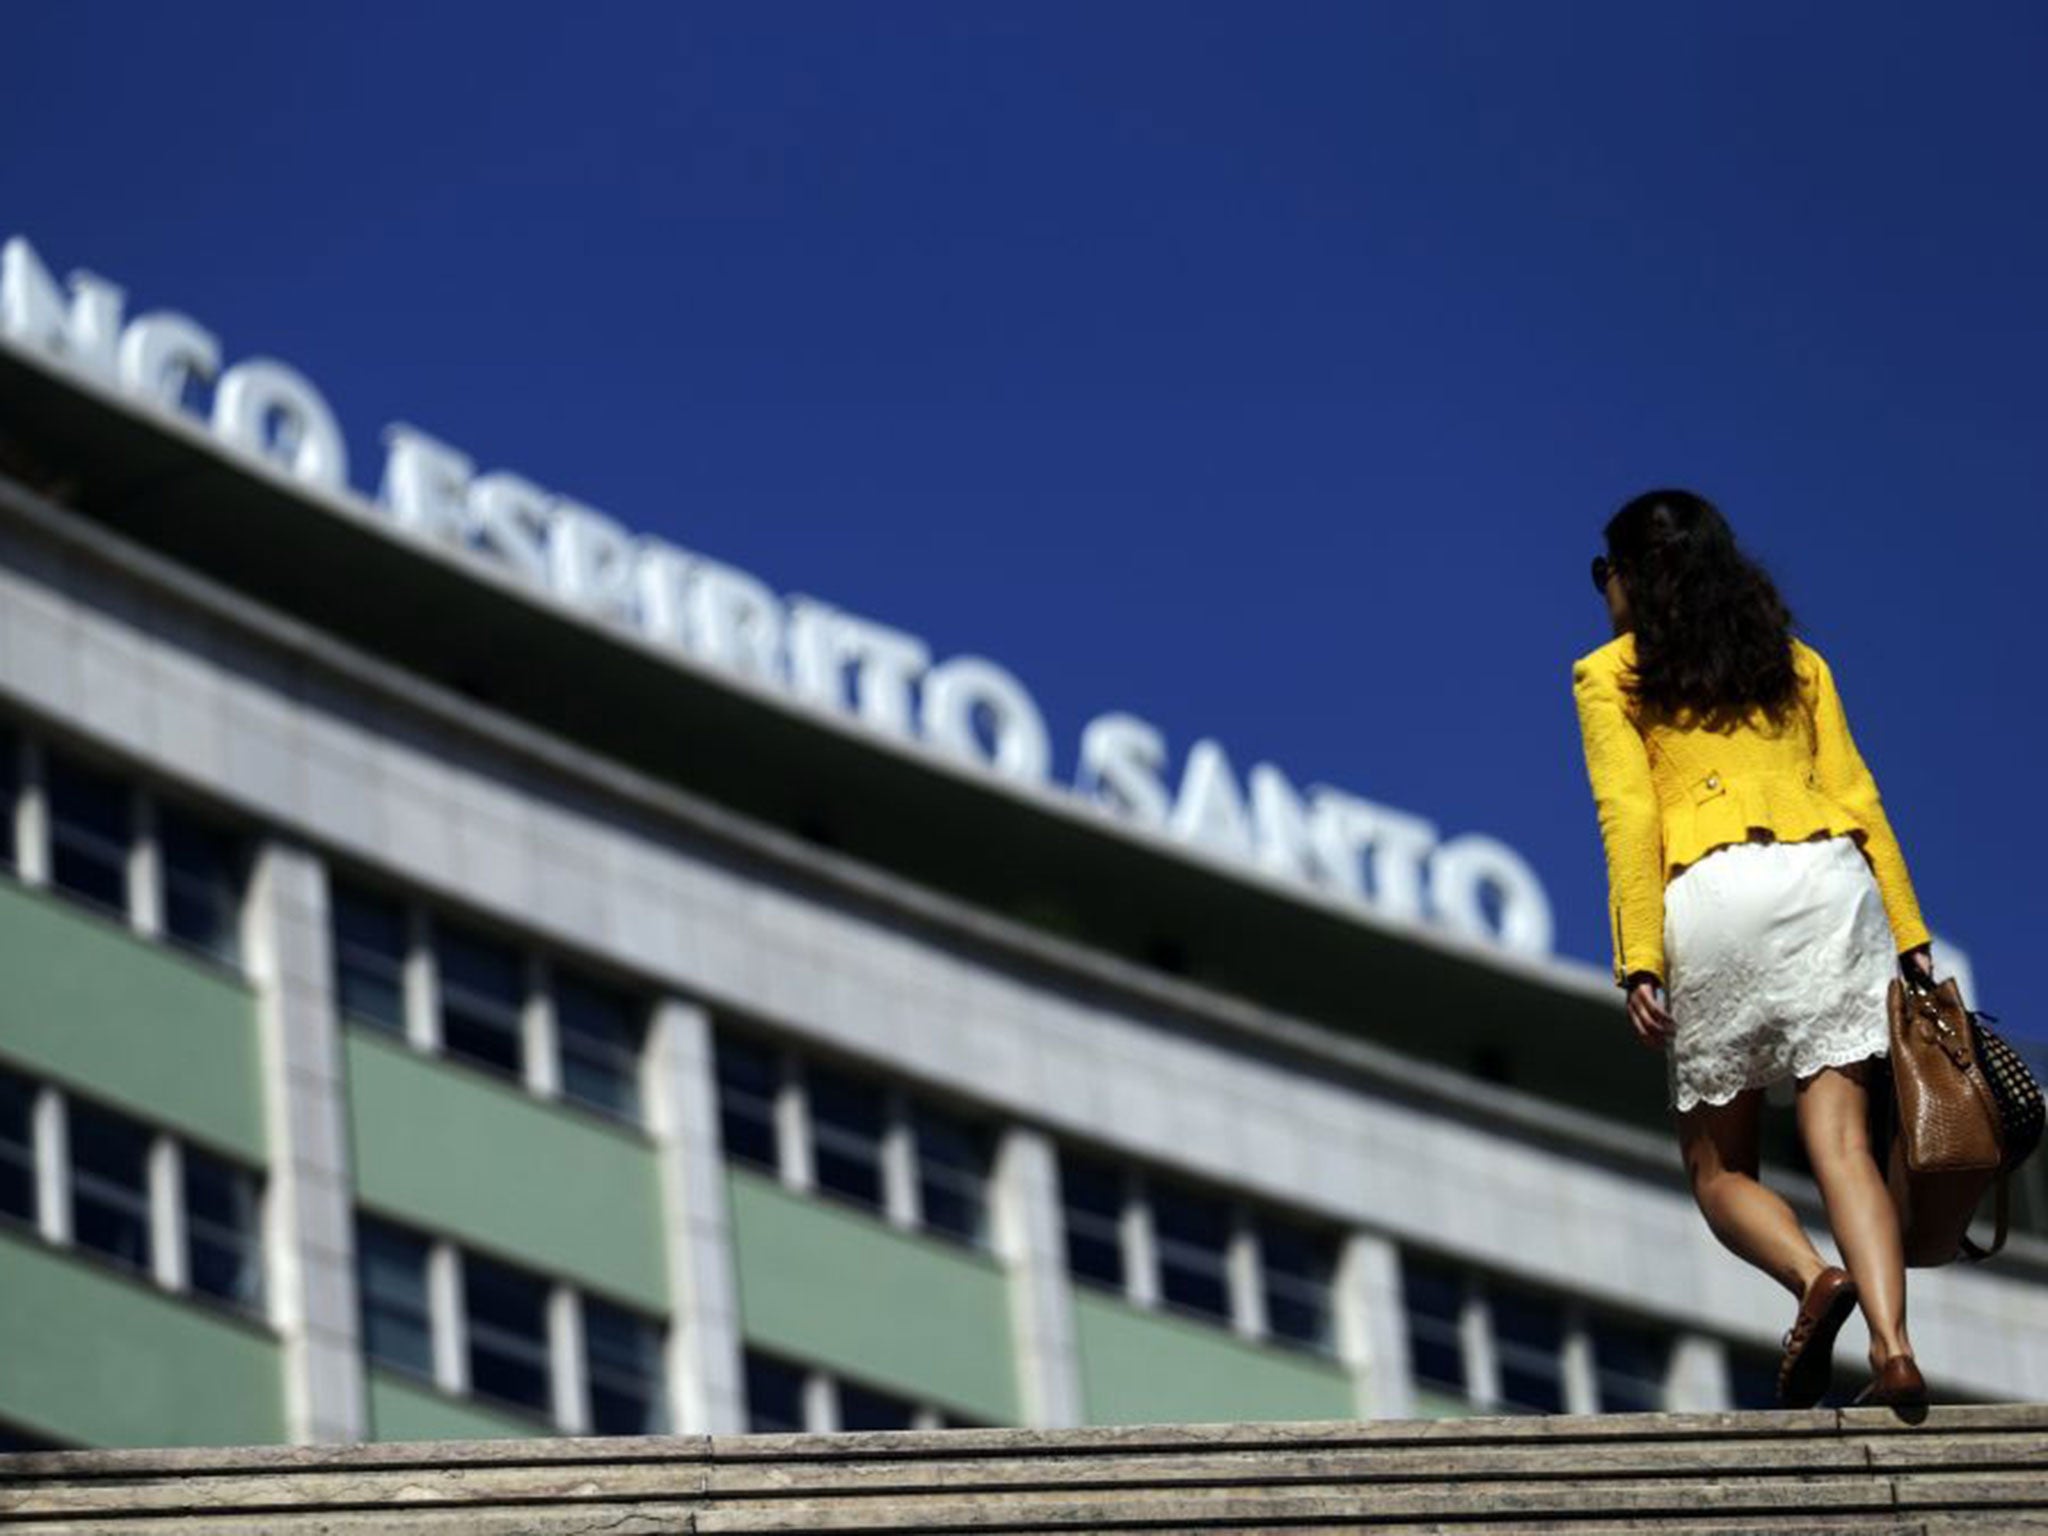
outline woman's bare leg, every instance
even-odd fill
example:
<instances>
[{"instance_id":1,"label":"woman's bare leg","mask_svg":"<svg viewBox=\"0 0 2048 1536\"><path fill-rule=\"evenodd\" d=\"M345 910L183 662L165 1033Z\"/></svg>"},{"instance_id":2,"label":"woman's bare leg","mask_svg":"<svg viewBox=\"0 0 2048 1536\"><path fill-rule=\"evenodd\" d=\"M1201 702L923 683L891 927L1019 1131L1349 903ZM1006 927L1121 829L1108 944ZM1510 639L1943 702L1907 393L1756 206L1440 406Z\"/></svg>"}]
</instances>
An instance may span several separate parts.
<instances>
[{"instance_id":1,"label":"woman's bare leg","mask_svg":"<svg viewBox=\"0 0 2048 1536\"><path fill-rule=\"evenodd\" d=\"M1843 1067L1826 1067L1797 1083L1797 1116L1800 1133L1827 1208L1829 1222L1846 1266L1857 1282L1859 1302L1870 1331L1870 1362L1874 1370L1893 1353L1913 1354L1906 1328L1905 1275L1899 1217L1884 1177L1870 1149L1867 1136L1868 1088L1872 1063L1863 1060Z\"/></svg>"},{"instance_id":2,"label":"woman's bare leg","mask_svg":"<svg viewBox=\"0 0 2048 1536\"><path fill-rule=\"evenodd\" d=\"M1722 1244L1803 1299L1808 1285L1827 1265L1785 1199L1757 1181L1759 1118L1763 1089L1745 1089L1726 1105L1699 1104L1676 1115L1679 1137L1692 1192L1712 1231Z\"/></svg>"}]
</instances>

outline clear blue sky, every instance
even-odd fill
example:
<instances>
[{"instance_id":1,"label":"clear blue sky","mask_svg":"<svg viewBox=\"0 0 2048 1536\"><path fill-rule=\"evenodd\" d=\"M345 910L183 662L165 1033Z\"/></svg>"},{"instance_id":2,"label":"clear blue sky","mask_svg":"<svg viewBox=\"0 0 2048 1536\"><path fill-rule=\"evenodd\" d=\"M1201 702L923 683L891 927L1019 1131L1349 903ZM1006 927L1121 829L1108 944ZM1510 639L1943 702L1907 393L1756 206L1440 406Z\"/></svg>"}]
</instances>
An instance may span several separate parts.
<instances>
[{"instance_id":1,"label":"clear blue sky","mask_svg":"<svg viewBox=\"0 0 2048 1536\"><path fill-rule=\"evenodd\" d=\"M1533 862L1558 908L1559 950L1607 964L1604 871L1568 687L1569 658L1609 637L1586 567L1606 514L1635 489L1675 480L1716 497L1832 662L1936 932L1972 955L1983 1005L2041 1036L2048 1019L2017 1017L2039 924L2043 487L2048 481L2048 235L2040 163L2048 138L2048 9L2029 4L1037 4L30 6L9 14L0 233L25 233L56 272L84 265L216 329L229 356L280 355L319 383L347 427L358 486L377 474L380 426L399 418L648 531L1018 672L1049 717L1064 782L1085 720L1124 707L1162 726L1176 755L1211 733L1233 754L1506 840Z\"/></svg>"}]
</instances>

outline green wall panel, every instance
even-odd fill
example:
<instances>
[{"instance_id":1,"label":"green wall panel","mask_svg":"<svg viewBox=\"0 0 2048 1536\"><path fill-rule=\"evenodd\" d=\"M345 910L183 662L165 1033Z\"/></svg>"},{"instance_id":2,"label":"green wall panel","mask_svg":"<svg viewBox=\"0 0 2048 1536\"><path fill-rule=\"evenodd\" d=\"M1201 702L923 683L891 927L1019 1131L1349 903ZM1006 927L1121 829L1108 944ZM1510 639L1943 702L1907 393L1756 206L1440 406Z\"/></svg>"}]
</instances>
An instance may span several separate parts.
<instances>
[{"instance_id":1,"label":"green wall panel","mask_svg":"<svg viewBox=\"0 0 2048 1536\"><path fill-rule=\"evenodd\" d=\"M369 1438L379 1441L404 1441L491 1438L536 1438L557 1433L550 1426L447 1394L430 1385L373 1363L368 1369Z\"/></svg>"},{"instance_id":2,"label":"green wall panel","mask_svg":"<svg viewBox=\"0 0 2048 1536\"><path fill-rule=\"evenodd\" d=\"M1087 1422L1094 1424L1177 1423L1267 1420L1351 1419L1357 1413L1349 1374L1337 1365L1280 1348L1246 1341L1220 1328L1170 1314L1146 1311L1117 1298L1077 1285L1073 1296Z\"/></svg>"},{"instance_id":3,"label":"green wall panel","mask_svg":"<svg viewBox=\"0 0 2048 1536\"><path fill-rule=\"evenodd\" d=\"M79 1445L99 1447L271 1444L285 1441L282 1346L266 1329L215 1315L206 1304L175 1296L11 1228L0 1228L0 1417L16 1419Z\"/></svg>"},{"instance_id":4,"label":"green wall panel","mask_svg":"<svg viewBox=\"0 0 2048 1536\"><path fill-rule=\"evenodd\" d=\"M728 1173L742 1329L746 1341L862 1380L998 1423L1017 1423L1019 1408L1012 1352L1007 1278L997 1262L935 1238L901 1231L861 1212L790 1192L763 1174L733 1166Z\"/></svg>"},{"instance_id":5,"label":"green wall panel","mask_svg":"<svg viewBox=\"0 0 2048 1536\"><path fill-rule=\"evenodd\" d=\"M367 1206L518 1262L561 1275L663 1318L669 1312L656 1154L651 1140L538 1100L520 1086L426 1055L363 1027L344 1025L350 1127L357 1191Z\"/></svg>"},{"instance_id":6,"label":"green wall panel","mask_svg":"<svg viewBox=\"0 0 2048 1536\"><path fill-rule=\"evenodd\" d=\"M247 985L222 969L126 931L110 920L79 909L64 899L0 877L0 1053L11 1063L258 1165L266 1164L255 997Z\"/></svg>"}]
</instances>

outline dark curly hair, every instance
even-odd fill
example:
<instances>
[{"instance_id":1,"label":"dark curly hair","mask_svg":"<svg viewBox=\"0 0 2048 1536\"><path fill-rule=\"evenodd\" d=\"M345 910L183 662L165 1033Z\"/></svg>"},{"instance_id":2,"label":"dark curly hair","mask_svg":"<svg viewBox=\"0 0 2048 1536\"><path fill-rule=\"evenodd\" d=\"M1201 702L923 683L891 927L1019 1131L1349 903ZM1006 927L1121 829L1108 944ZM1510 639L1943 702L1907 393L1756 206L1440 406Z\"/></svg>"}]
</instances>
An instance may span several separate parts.
<instances>
[{"instance_id":1,"label":"dark curly hair","mask_svg":"<svg viewBox=\"0 0 2048 1536\"><path fill-rule=\"evenodd\" d=\"M1799 699L1790 641L1795 618L1762 565L1739 548L1724 515L1704 497L1688 490L1664 487L1632 497L1609 520L1603 529L1609 559L1622 580L1635 637L1635 664L1624 684L1646 718L1695 722L1717 730L1747 721L1758 708L1778 723Z\"/></svg>"}]
</instances>

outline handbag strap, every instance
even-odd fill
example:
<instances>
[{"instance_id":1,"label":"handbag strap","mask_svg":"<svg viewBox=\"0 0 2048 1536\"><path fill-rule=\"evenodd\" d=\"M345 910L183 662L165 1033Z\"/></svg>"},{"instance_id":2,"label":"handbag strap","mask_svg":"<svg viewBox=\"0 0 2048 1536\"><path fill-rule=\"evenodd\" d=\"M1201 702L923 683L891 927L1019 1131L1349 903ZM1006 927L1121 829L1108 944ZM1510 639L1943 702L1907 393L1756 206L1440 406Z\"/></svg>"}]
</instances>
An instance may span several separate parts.
<instances>
[{"instance_id":1,"label":"handbag strap","mask_svg":"<svg viewBox=\"0 0 2048 1536\"><path fill-rule=\"evenodd\" d=\"M1970 1239L1966 1232L1960 1236L1959 1242L1961 1254L1972 1263L1980 1263L1997 1253L2005 1245L2008 1229L2008 1171L2001 1169L1995 1179L1994 1213L1995 1227L1993 1240L1988 1248L1979 1246Z\"/></svg>"}]
</instances>

